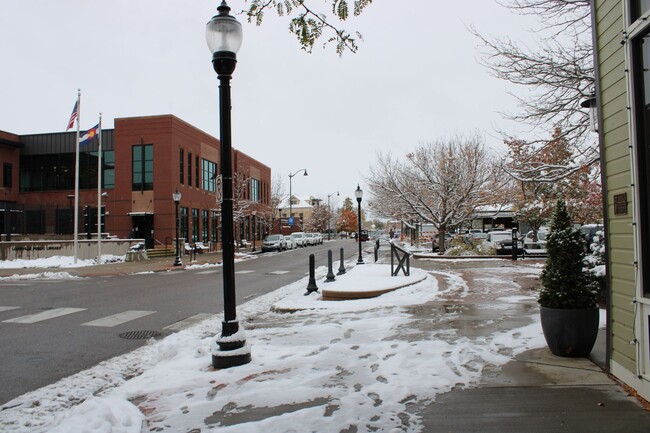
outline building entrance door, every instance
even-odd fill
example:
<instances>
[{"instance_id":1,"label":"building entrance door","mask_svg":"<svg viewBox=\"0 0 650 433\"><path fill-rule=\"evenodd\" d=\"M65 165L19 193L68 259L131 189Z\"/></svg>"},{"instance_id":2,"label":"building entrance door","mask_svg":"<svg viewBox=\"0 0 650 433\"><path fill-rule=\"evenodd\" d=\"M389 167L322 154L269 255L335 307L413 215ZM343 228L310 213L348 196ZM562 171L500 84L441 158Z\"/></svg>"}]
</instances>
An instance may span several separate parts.
<instances>
[{"instance_id":1,"label":"building entrance door","mask_svg":"<svg viewBox=\"0 0 650 433\"><path fill-rule=\"evenodd\" d=\"M148 249L154 249L154 234L153 215L136 215L132 216L132 221L133 233L135 238L143 238L145 241L145 247Z\"/></svg>"}]
</instances>

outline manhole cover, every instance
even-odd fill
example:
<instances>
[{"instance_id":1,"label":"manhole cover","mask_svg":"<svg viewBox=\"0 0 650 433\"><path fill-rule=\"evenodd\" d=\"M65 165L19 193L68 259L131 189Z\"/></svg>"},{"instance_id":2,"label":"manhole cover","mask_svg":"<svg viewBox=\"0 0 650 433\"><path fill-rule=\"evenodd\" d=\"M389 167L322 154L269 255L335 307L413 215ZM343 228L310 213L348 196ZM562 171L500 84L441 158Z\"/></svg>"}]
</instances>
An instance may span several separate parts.
<instances>
[{"instance_id":1,"label":"manhole cover","mask_svg":"<svg viewBox=\"0 0 650 433\"><path fill-rule=\"evenodd\" d=\"M133 340L147 339L151 338L155 338L160 337L161 333L157 331L145 330L141 330L139 331L131 331L119 334L119 337L126 339Z\"/></svg>"}]
</instances>

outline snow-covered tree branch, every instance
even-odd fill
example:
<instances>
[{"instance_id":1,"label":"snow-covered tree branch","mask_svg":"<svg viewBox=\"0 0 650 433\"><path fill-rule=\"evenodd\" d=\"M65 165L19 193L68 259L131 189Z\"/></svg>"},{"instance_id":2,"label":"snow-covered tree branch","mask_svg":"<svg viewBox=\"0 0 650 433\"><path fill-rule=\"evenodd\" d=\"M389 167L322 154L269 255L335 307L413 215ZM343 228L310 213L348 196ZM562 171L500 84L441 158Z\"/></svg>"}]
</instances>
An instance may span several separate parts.
<instances>
[{"instance_id":1,"label":"snow-covered tree branch","mask_svg":"<svg viewBox=\"0 0 650 433\"><path fill-rule=\"evenodd\" d=\"M495 38L484 36L476 27L470 30L482 43L480 50L483 64L493 76L528 89L527 96L516 96L521 111L514 113L504 113L506 118L532 126L534 130L541 131L558 128L570 146L570 150L574 157L563 166L547 167L521 167L519 171L509 172L519 180L536 180L553 182L587 167L598 166L599 152L596 135L590 131L589 115L580 105L582 101L590 97L594 89L593 48L591 38L590 5L588 0L510 0L500 3L517 14L535 16L539 21L539 27L535 30L540 36L537 48L532 49L508 38ZM550 142L542 138L533 138L526 141L539 152ZM501 131L506 140L515 140L512 134ZM544 171L544 177L538 177Z\"/></svg>"},{"instance_id":2,"label":"snow-covered tree branch","mask_svg":"<svg viewBox=\"0 0 650 433\"><path fill-rule=\"evenodd\" d=\"M492 154L485 147L483 139L478 133L465 136L461 135L446 139L440 139L428 144L419 145L413 152L407 154L400 160L389 154L378 154L376 163L371 167L370 175L366 179L370 192L370 206L374 214L391 219L414 220L433 224L443 236L447 227L457 226L470 219L477 206L495 203L494 188L501 168Z\"/></svg>"}]
</instances>

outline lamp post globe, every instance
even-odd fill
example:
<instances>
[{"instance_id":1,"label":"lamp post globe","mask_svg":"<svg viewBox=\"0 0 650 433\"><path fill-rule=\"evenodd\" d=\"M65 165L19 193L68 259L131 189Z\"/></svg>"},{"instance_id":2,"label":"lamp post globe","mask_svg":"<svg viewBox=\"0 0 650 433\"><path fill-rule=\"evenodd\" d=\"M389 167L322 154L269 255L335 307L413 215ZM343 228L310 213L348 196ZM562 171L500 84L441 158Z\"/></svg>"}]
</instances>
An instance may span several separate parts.
<instances>
[{"instance_id":1,"label":"lamp post globe","mask_svg":"<svg viewBox=\"0 0 650 433\"><path fill-rule=\"evenodd\" d=\"M181 198L181 193L177 190L172 194L172 198L175 204L175 220L176 242L176 255L175 260L173 264L175 266L182 266L181 252L180 247L180 235L179 230L180 226L179 213L179 205Z\"/></svg>"},{"instance_id":2,"label":"lamp post globe","mask_svg":"<svg viewBox=\"0 0 650 433\"><path fill-rule=\"evenodd\" d=\"M206 42L212 54L212 63L219 80L220 142L220 168L223 181L223 201L221 207L222 233L222 246L224 313L221 333L217 339L217 344L212 353L212 365L218 369L246 364L251 361L250 346L247 346L244 331L239 329L236 312L236 303L234 259L233 188L230 82L237 63L236 54L241 46L243 37L241 24L230 13L230 7L223 1L217 9L219 13L206 24Z\"/></svg>"},{"instance_id":3,"label":"lamp post globe","mask_svg":"<svg viewBox=\"0 0 650 433\"><path fill-rule=\"evenodd\" d=\"M361 204L363 195L363 191L361 189L359 185L355 191L355 196L358 203L358 231L357 235L358 249L358 257L357 264L364 264L362 256L361 233Z\"/></svg>"}]
</instances>

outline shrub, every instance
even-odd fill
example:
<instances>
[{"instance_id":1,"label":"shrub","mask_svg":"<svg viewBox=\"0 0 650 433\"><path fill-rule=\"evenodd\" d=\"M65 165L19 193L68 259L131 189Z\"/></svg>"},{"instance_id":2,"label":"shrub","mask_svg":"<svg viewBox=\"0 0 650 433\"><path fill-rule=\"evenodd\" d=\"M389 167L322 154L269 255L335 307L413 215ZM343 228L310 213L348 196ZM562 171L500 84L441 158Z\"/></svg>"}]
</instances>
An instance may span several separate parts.
<instances>
[{"instance_id":1,"label":"shrub","mask_svg":"<svg viewBox=\"0 0 650 433\"><path fill-rule=\"evenodd\" d=\"M538 302L544 307L558 309L582 309L596 307L597 293L593 280L585 269L586 240L579 229L574 228L563 200L558 200L552 216L546 247L548 255L541 277L542 289L541 287Z\"/></svg>"}]
</instances>

